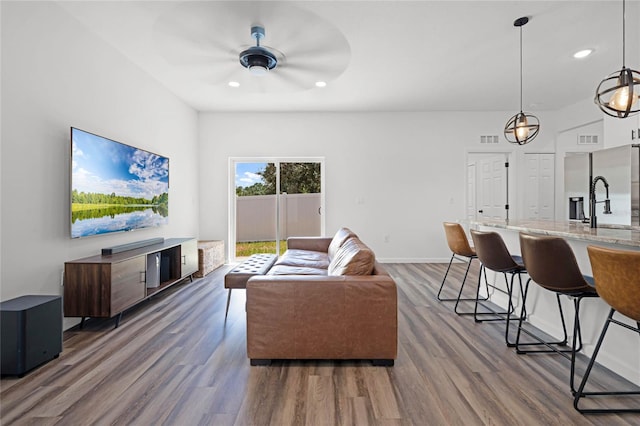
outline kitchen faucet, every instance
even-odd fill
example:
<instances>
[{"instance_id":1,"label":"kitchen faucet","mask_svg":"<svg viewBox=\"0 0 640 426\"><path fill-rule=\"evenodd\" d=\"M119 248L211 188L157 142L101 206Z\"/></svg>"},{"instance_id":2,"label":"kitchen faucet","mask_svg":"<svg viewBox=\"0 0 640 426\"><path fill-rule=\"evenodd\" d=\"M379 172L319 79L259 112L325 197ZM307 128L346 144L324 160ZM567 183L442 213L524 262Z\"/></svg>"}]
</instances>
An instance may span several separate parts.
<instances>
[{"instance_id":1,"label":"kitchen faucet","mask_svg":"<svg viewBox=\"0 0 640 426\"><path fill-rule=\"evenodd\" d=\"M609 193L609 185L605 177L601 176L598 176L593 179L590 189L590 228L597 228L596 205L598 203L604 203L604 209L603 214L612 214L610 206ZM597 201L596 198L596 184L600 181L602 181L605 187L606 192L606 196L605 200Z\"/></svg>"}]
</instances>

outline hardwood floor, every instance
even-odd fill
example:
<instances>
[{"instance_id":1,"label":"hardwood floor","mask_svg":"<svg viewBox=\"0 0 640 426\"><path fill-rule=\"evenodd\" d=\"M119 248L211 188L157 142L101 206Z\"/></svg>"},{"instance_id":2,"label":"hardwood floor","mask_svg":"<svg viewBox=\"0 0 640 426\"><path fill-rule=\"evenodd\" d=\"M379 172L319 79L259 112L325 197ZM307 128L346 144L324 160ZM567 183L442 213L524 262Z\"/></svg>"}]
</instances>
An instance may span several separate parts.
<instances>
[{"instance_id":1,"label":"hardwood floor","mask_svg":"<svg viewBox=\"0 0 640 426\"><path fill-rule=\"evenodd\" d=\"M233 291L228 321L224 322L226 295L222 279L229 267L220 268L204 278L180 285L125 313L119 328L113 329L114 321L87 321L84 330L65 331L64 350L60 357L21 378L2 378L0 394L0 420L1 424L76 425L101 424L178 425L428 425L639 424L639 415L584 416L574 411L568 386L569 362L558 355L518 355L504 345L503 323L474 323L473 318L454 315L451 303L437 302L435 298L446 264L388 264L387 268L397 281L399 297L399 354L394 367L374 367L366 361L333 362L325 361L295 362L276 361L269 367L250 367L245 345L244 291ZM614 374L594 370L594 383L609 384L619 381ZM459 282L463 272L461 264L453 266L452 284ZM580 358L579 371L585 367L585 358ZM477 270L472 270L470 278L477 277Z\"/></svg>"}]
</instances>

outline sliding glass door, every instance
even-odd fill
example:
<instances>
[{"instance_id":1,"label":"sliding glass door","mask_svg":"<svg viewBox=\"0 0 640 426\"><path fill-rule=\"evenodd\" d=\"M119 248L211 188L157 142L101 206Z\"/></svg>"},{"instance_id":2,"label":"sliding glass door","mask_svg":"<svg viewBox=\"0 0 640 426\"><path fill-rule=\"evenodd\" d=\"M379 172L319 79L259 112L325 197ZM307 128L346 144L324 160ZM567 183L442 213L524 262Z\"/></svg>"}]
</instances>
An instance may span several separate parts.
<instances>
[{"instance_id":1,"label":"sliding glass door","mask_svg":"<svg viewBox=\"0 0 640 426\"><path fill-rule=\"evenodd\" d=\"M283 253L286 248L286 238L293 236L319 236L324 234L323 212L324 208L323 179L324 163L322 158L231 158L229 166L231 179L230 184L229 244L230 248L229 259L233 261L239 261L255 253Z\"/></svg>"}]
</instances>

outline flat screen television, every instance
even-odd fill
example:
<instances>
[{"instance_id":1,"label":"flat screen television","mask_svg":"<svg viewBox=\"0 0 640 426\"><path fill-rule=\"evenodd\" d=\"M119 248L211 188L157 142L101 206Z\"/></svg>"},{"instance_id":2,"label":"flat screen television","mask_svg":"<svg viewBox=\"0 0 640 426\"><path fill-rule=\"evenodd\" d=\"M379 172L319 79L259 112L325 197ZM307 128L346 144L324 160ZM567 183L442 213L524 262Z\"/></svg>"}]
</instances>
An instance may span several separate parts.
<instances>
[{"instance_id":1,"label":"flat screen television","mask_svg":"<svg viewBox=\"0 0 640 426\"><path fill-rule=\"evenodd\" d=\"M128 145L72 127L71 134L71 237L75 238L161 226L168 223L169 159L160 155Z\"/></svg>"}]
</instances>

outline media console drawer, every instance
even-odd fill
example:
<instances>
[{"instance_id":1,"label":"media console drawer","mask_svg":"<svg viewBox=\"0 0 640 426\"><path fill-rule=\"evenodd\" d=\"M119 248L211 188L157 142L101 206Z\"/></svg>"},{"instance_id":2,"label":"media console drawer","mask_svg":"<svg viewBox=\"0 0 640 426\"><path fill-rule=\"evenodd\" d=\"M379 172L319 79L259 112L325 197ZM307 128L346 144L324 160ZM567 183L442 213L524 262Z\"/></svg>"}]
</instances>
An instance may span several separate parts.
<instances>
[{"instance_id":1,"label":"media console drawer","mask_svg":"<svg viewBox=\"0 0 640 426\"><path fill-rule=\"evenodd\" d=\"M121 262L112 264L111 297L111 315L114 315L142 300L146 297L145 273L146 269L146 256L138 256L138 257Z\"/></svg>"}]
</instances>

